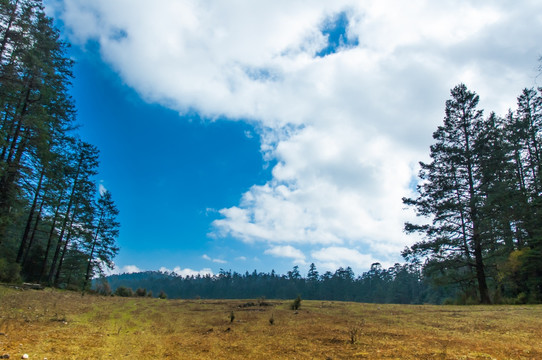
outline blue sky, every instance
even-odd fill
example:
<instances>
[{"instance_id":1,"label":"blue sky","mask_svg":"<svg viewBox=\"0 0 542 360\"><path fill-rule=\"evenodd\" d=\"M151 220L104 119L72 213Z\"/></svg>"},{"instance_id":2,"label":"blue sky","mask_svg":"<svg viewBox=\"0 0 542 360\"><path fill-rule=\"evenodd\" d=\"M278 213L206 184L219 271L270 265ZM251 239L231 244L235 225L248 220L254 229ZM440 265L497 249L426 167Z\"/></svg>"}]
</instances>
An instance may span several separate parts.
<instances>
[{"instance_id":1,"label":"blue sky","mask_svg":"<svg viewBox=\"0 0 542 360\"><path fill-rule=\"evenodd\" d=\"M265 183L270 177L271 162L261 159L259 136L248 122L203 119L196 113L182 115L159 105L146 103L131 89L123 84L121 80L95 53L74 47L69 53L76 61L72 94L77 104L79 131L82 138L100 148L100 171L98 182L113 193L120 211L121 233L119 244L122 250L116 260L118 267L133 264L141 269L157 270L162 267L172 270L181 264L183 269L215 269L222 264L228 269L232 266L225 258L241 261L252 251L241 243L224 239L209 237L212 221L219 217L218 210L237 202L240 195L254 184ZM245 267L239 263L234 269L240 271Z\"/></svg>"},{"instance_id":2,"label":"blue sky","mask_svg":"<svg viewBox=\"0 0 542 360\"><path fill-rule=\"evenodd\" d=\"M167 269L183 274L218 272L220 268L243 272L252 270L285 272L298 264L304 272L313 261L321 272L351 265L358 274L377 261L388 267L400 260L400 250L417 240L403 233L402 224L415 216L404 209L400 198L413 195L418 161L426 159L433 131L440 125L450 88L461 82L481 95L481 108L503 114L514 102L523 87L537 86L538 59L542 52L540 41L542 4L525 1L501 1L497 3L445 0L440 2L387 0L383 1L263 1L213 2L121 0L47 0L47 11L56 18L65 38L73 44L69 54L76 60L73 94L77 105L81 136L101 150L100 184L111 191L120 211L121 231L116 272Z\"/></svg>"}]
</instances>

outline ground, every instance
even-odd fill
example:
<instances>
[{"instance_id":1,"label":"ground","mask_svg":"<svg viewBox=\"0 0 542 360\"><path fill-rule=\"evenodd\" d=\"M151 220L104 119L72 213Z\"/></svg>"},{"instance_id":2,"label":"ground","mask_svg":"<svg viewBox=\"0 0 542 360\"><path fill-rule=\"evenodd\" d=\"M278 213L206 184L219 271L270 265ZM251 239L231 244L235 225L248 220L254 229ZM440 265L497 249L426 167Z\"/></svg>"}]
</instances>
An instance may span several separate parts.
<instances>
[{"instance_id":1,"label":"ground","mask_svg":"<svg viewBox=\"0 0 542 360\"><path fill-rule=\"evenodd\" d=\"M105 297L58 290L20 290L0 285L0 357L7 354L12 359L20 359L24 353L31 359L161 359L352 359L542 359L542 306L444 306L422 305L384 305L341 302L302 301L299 311L290 310L291 300L163 300L151 298L133 298Z\"/></svg>"}]
</instances>

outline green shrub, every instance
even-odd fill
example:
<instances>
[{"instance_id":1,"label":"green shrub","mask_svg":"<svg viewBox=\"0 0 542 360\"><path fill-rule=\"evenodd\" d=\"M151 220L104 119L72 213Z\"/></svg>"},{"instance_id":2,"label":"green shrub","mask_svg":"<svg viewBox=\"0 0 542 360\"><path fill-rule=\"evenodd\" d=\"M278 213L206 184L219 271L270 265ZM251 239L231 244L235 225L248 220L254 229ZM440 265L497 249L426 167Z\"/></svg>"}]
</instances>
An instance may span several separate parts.
<instances>
[{"instance_id":1,"label":"green shrub","mask_svg":"<svg viewBox=\"0 0 542 360\"><path fill-rule=\"evenodd\" d=\"M515 300L515 303L518 304L526 304L528 301L528 295L524 292L522 292L518 294Z\"/></svg>"},{"instance_id":2,"label":"green shrub","mask_svg":"<svg viewBox=\"0 0 542 360\"><path fill-rule=\"evenodd\" d=\"M134 293L132 289L128 287L122 286L120 286L116 289L115 294L116 296L125 297L130 297L134 296Z\"/></svg>"},{"instance_id":3,"label":"green shrub","mask_svg":"<svg viewBox=\"0 0 542 360\"><path fill-rule=\"evenodd\" d=\"M300 308L301 302L301 298L299 294L296 299L292 302L291 307L292 310L298 310Z\"/></svg>"},{"instance_id":4,"label":"green shrub","mask_svg":"<svg viewBox=\"0 0 542 360\"><path fill-rule=\"evenodd\" d=\"M167 299L167 294L162 290L161 290L158 296L161 299Z\"/></svg>"},{"instance_id":5,"label":"green shrub","mask_svg":"<svg viewBox=\"0 0 542 360\"><path fill-rule=\"evenodd\" d=\"M21 271L19 264L12 262L8 262L5 258L0 258L0 282L15 283L21 283L20 271Z\"/></svg>"},{"instance_id":6,"label":"green shrub","mask_svg":"<svg viewBox=\"0 0 542 360\"><path fill-rule=\"evenodd\" d=\"M102 278L98 284L97 282L96 288L96 292L101 295L105 296L109 296L112 295L112 291L110 286L107 280L103 279Z\"/></svg>"},{"instance_id":7,"label":"green shrub","mask_svg":"<svg viewBox=\"0 0 542 360\"><path fill-rule=\"evenodd\" d=\"M147 294L147 290L143 288L138 288L135 293L137 295L135 296L141 297L145 297Z\"/></svg>"},{"instance_id":8,"label":"green shrub","mask_svg":"<svg viewBox=\"0 0 542 360\"><path fill-rule=\"evenodd\" d=\"M349 342L352 344L357 344L362 334L365 323L363 319L362 321L361 321L354 325L350 326L349 331Z\"/></svg>"},{"instance_id":9,"label":"green shrub","mask_svg":"<svg viewBox=\"0 0 542 360\"><path fill-rule=\"evenodd\" d=\"M455 305L455 300L452 298L446 298L442 303L442 305Z\"/></svg>"}]
</instances>

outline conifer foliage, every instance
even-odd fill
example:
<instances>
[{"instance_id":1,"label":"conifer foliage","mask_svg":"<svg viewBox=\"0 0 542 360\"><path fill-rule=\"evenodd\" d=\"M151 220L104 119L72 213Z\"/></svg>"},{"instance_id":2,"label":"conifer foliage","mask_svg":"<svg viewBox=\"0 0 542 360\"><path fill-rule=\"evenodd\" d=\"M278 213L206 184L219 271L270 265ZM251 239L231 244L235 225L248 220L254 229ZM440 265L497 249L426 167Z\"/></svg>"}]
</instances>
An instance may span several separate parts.
<instances>
[{"instance_id":1,"label":"conifer foliage","mask_svg":"<svg viewBox=\"0 0 542 360\"><path fill-rule=\"evenodd\" d=\"M418 215L432 219L429 224L405 224L405 231L422 233L425 238L403 252L403 257L416 262L425 259L424 274L438 285L457 287L464 297L484 303L510 298L538 302L542 301L541 220L541 162L542 89L525 89L518 99L518 109L503 118L491 113L486 119L478 108L479 96L462 84L451 90L451 99L446 102L444 124L437 129L433 135L435 142L430 148L431 163L420 163L418 194L416 199L404 198L404 203L415 208Z\"/></svg>"},{"instance_id":2,"label":"conifer foliage","mask_svg":"<svg viewBox=\"0 0 542 360\"><path fill-rule=\"evenodd\" d=\"M109 193L99 198L94 178L98 168L98 149L80 139L75 130L75 105L68 92L71 85L73 63L66 54L68 44L62 41L52 19L46 16L40 0L0 0L0 264L6 269L0 269L0 274L12 274L2 277L0 281L17 280L21 275L23 280L39 282L65 287L79 287L103 265L110 266L117 249L114 243L118 233L117 212ZM104 200L109 210L104 211Z\"/></svg>"}]
</instances>

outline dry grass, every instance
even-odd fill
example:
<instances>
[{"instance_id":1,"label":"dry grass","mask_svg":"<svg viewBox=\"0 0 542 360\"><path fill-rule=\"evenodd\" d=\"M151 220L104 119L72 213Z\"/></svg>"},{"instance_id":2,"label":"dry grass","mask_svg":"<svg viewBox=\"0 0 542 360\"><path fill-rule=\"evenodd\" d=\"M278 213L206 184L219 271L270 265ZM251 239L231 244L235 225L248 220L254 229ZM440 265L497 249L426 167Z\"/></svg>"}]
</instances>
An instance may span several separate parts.
<instances>
[{"instance_id":1,"label":"dry grass","mask_svg":"<svg viewBox=\"0 0 542 360\"><path fill-rule=\"evenodd\" d=\"M258 306L239 307L248 301L226 300L169 300L88 296L82 297L76 293L48 290L40 291L31 290L20 291L0 286L0 355L9 354L11 359L19 359L24 352L32 359L114 359L125 358L148 359L162 358L179 359L449 359L542 359L542 306L425 306L381 305L335 302L303 301L297 314L289 309L291 301L269 301L273 306L262 307ZM230 324L231 311L235 313L235 320Z\"/></svg>"}]
</instances>

